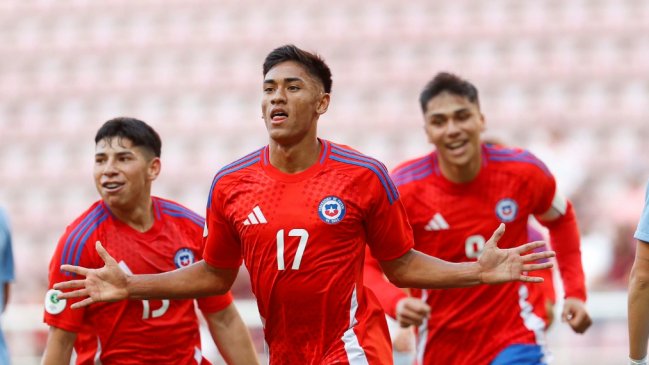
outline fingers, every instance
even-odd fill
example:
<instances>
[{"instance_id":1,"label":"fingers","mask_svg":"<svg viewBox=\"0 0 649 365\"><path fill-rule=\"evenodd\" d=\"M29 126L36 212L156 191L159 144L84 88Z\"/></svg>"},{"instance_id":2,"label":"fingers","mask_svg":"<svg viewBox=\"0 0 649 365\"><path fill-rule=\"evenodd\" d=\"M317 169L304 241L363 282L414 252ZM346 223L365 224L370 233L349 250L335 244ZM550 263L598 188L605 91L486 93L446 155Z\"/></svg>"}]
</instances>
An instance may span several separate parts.
<instances>
[{"instance_id":1,"label":"fingers","mask_svg":"<svg viewBox=\"0 0 649 365\"><path fill-rule=\"evenodd\" d=\"M527 243L514 248L513 247L514 252L515 252L519 254L526 252L531 251L535 249L546 245L546 241L536 241L528 243ZM553 254L550 257L554 256L554 251L545 251L541 252L538 253L552 252L551 253Z\"/></svg>"},{"instance_id":2,"label":"fingers","mask_svg":"<svg viewBox=\"0 0 649 365\"><path fill-rule=\"evenodd\" d=\"M497 229L496 229L487 243L488 244L490 243L497 246L498 241L499 241L504 234L505 230L505 224L501 223Z\"/></svg>"},{"instance_id":3,"label":"fingers","mask_svg":"<svg viewBox=\"0 0 649 365\"><path fill-rule=\"evenodd\" d=\"M528 275L521 275L519 279L519 281L530 283L540 283L544 282L544 279L540 277L526 276Z\"/></svg>"},{"instance_id":4,"label":"fingers","mask_svg":"<svg viewBox=\"0 0 649 365\"><path fill-rule=\"evenodd\" d=\"M66 299L84 297L88 296L88 290L84 288L85 289L81 289L68 292L59 293L58 296L59 299Z\"/></svg>"},{"instance_id":5,"label":"fingers","mask_svg":"<svg viewBox=\"0 0 649 365\"><path fill-rule=\"evenodd\" d=\"M538 260L547 259L556 256L555 252L553 251L542 251L544 252L539 252L526 255L522 256L524 262L536 261Z\"/></svg>"},{"instance_id":6,"label":"fingers","mask_svg":"<svg viewBox=\"0 0 649 365\"><path fill-rule=\"evenodd\" d=\"M526 272L531 271L535 271L552 268L554 263L548 262L544 263L536 264L524 264L522 267L521 271Z\"/></svg>"},{"instance_id":7,"label":"fingers","mask_svg":"<svg viewBox=\"0 0 649 365\"><path fill-rule=\"evenodd\" d=\"M80 308L85 307L95 302L94 301L94 300L90 297L75 303L71 305L72 310L73 309L77 309Z\"/></svg>"},{"instance_id":8,"label":"fingers","mask_svg":"<svg viewBox=\"0 0 649 365\"><path fill-rule=\"evenodd\" d=\"M116 262L112 256L110 256L103 246L100 241L96 241L96 249L99 255L106 264L110 264L115 263L116 265Z\"/></svg>"},{"instance_id":9,"label":"fingers","mask_svg":"<svg viewBox=\"0 0 649 365\"><path fill-rule=\"evenodd\" d=\"M60 269L68 272L84 276L86 276L89 269L83 267L64 264L65 265L61 265Z\"/></svg>"},{"instance_id":10,"label":"fingers","mask_svg":"<svg viewBox=\"0 0 649 365\"><path fill-rule=\"evenodd\" d=\"M424 311L424 312L415 310L405 309L398 315L399 319L399 322L402 327L406 327L412 325L419 326L428 315L429 312Z\"/></svg>"},{"instance_id":11,"label":"fingers","mask_svg":"<svg viewBox=\"0 0 649 365\"><path fill-rule=\"evenodd\" d=\"M592 321L585 308L582 302L577 302L571 299L566 299L562 313L562 321L566 322L570 325L574 332L581 334L585 332L591 325Z\"/></svg>"},{"instance_id":12,"label":"fingers","mask_svg":"<svg viewBox=\"0 0 649 365\"><path fill-rule=\"evenodd\" d=\"M85 288L85 280L69 280L71 281L61 282L54 284L53 288L59 290L77 289L81 288Z\"/></svg>"},{"instance_id":13,"label":"fingers","mask_svg":"<svg viewBox=\"0 0 649 365\"><path fill-rule=\"evenodd\" d=\"M402 327L413 325L419 326L430 313L430 306L421 300L416 298L409 297L401 300L399 302L396 309L397 319Z\"/></svg>"}]
</instances>

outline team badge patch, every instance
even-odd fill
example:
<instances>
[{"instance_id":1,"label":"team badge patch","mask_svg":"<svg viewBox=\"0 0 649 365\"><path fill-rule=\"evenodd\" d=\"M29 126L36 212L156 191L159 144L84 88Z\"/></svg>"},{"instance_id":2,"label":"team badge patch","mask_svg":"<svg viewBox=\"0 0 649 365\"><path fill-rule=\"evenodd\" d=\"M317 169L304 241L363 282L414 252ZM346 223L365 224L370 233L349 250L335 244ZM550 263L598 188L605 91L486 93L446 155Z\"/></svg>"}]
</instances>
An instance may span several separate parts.
<instances>
[{"instance_id":1,"label":"team badge patch","mask_svg":"<svg viewBox=\"0 0 649 365\"><path fill-rule=\"evenodd\" d=\"M518 207L517 202L510 198L504 198L499 201L496 205L495 211L497 216L503 223L507 223L512 221L516 219L518 211Z\"/></svg>"},{"instance_id":2,"label":"team badge patch","mask_svg":"<svg viewBox=\"0 0 649 365\"><path fill-rule=\"evenodd\" d=\"M320 203L318 209L318 213L321 219L326 223L331 224L335 224L341 221L344 217L346 211L345 206L342 200L335 196L330 196L323 199Z\"/></svg>"},{"instance_id":3,"label":"team badge patch","mask_svg":"<svg viewBox=\"0 0 649 365\"><path fill-rule=\"evenodd\" d=\"M63 293L59 290L51 289L47 291L44 302L46 312L53 315L56 315L60 313L65 309L67 301L66 299L58 299L58 294Z\"/></svg>"},{"instance_id":4,"label":"team badge patch","mask_svg":"<svg viewBox=\"0 0 649 365\"><path fill-rule=\"evenodd\" d=\"M193 252L191 249L187 248L180 248L176 253L174 257L174 262L176 267L179 268L185 267L190 265L195 262L195 257Z\"/></svg>"}]
</instances>

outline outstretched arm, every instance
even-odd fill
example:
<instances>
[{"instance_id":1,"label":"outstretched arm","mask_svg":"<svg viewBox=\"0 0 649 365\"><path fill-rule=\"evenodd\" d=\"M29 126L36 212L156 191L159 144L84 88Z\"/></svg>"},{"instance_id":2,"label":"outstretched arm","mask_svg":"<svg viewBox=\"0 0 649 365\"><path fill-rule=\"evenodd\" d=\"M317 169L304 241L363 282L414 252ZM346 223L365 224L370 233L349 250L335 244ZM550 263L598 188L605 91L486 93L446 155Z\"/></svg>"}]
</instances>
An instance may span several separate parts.
<instances>
[{"instance_id":1,"label":"outstretched arm","mask_svg":"<svg viewBox=\"0 0 649 365\"><path fill-rule=\"evenodd\" d=\"M644 359L647 355L647 344L649 337L649 311L646 310L649 305L649 242L638 241L637 245L635 261L631 270L628 293L628 320L629 342L629 356L633 359Z\"/></svg>"},{"instance_id":2,"label":"outstretched arm","mask_svg":"<svg viewBox=\"0 0 649 365\"><path fill-rule=\"evenodd\" d=\"M553 267L551 262L536 264L530 262L555 256L553 251L547 251L523 255L522 254L544 245L545 243L541 241L529 243L510 249L498 249L497 243L504 233L506 227L502 223L486 244L482 254L477 262L453 263L429 256L414 250L410 250L404 255L394 260L380 262L383 270L390 281L401 287L422 288L439 288L462 287L484 284L496 284L510 281L543 282L542 278L528 276L527 272Z\"/></svg>"},{"instance_id":3,"label":"outstretched arm","mask_svg":"<svg viewBox=\"0 0 649 365\"><path fill-rule=\"evenodd\" d=\"M221 354L228 365L246 365L259 363L250 335L245 325L236 308L233 302L229 306L217 312L211 313L203 313L207 322L212 337Z\"/></svg>"},{"instance_id":4,"label":"outstretched arm","mask_svg":"<svg viewBox=\"0 0 649 365\"><path fill-rule=\"evenodd\" d=\"M125 273L103 247L100 242L96 242L96 250L106 265L99 269L90 269L82 267L69 265L62 265L60 269L86 277L84 279L72 280L55 284L54 288L60 290L76 289L76 290L59 294L59 298L67 298L88 297L83 300L73 304L71 308L78 308L97 302L109 302L127 299L184 299L223 294L229 289L237 275L238 269L221 269L213 267L202 260L184 268L160 274L130 275Z\"/></svg>"}]
</instances>

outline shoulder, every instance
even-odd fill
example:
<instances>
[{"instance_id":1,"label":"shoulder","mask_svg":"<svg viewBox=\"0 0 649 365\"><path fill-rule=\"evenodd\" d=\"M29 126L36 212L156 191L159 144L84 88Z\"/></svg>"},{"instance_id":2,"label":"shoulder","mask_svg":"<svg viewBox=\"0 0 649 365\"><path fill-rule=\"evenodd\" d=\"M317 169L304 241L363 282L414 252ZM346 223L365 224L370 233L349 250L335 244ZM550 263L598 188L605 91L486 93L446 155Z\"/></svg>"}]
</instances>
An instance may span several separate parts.
<instances>
[{"instance_id":1,"label":"shoulder","mask_svg":"<svg viewBox=\"0 0 649 365\"><path fill-rule=\"evenodd\" d=\"M102 226L110 216L110 213L102 201L97 201L88 209L73 221L67 228L61 239L61 244L58 249L62 250L61 254L62 264L78 264L81 253L86 246L87 242L96 237L98 228Z\"/></svg>"},{"instance_id":2,"label":"shoulder","mask_svg":"<svg viewBox=\"0 0 649 365\"><path fill-rule=\"evenodd\" d=\"M186 207L179 203L169 200L157 197L153 197L155 203L159 206L160 212L164 216L171 217L190 224L198 226L202 229L204 225L204 219L201 215Z\"/></svg>"},{"instance_id":3,"label":"shoulder","mask_svg":"<svg viewBox=\"0 0 649 365\"><path fill-rule=\"evenodd\" d=\"M68 232L80 229L90 228L91 226L96 227L102 223L110 217L110 212L103 202L100 200L93 204L85 211L74 220L67 228Z\"/></svg>"},{"instance_id":4,"label":"shoulder","mask_svg":"<svg viewBox=\"0 0 649 365\"><path fill-rule=\"evenodd\" d=\"M391 175L395 183L398 187L413 182L423 179L435 172L437 168L435 164L435 151L424 156L409 160L400 164L393 170Z\"/></svg>"},{"instance_id":5,"label":"shoulder","mask_svg":"<svg viewBox=\"0 0 649 365\"><path fill-rule=\"evenodd\" d=\"M503 168L511 170L515 173L539 174L551 178L553 177L550 171L544 163L532 153L524 149L513 147L507 147L488 144L484 144L483 146L485 158L488 164L491 163Z\"/></svg>"},{"instance_id":6,"label":"shoulder","mask_svg":"<svg viewBox=\"0 0 649 365\"><path fill-rule=\"evenodd\" d=\"M236 180L239 175L244 174L256 164L260 162L263 158L267 158L265 152L267 147L262 147L244 156L225 166L218 171L213 178L209 194L208 207L211 200L212 194L217 185L226 185L231 182Z\"/></svg>"},{"instance_id":7,"label":"shoulder","mask_svg":"<svg viewBox=\"0 0 649 365\"><path fill-rule=\"evenodd\" d=\"M368 156L358 151L347 146L326 141L326 148L329 148L328 158L334 161L347 169L349 173L362 178L366 177L372 180L378 181L387 195L389 202L391 203L398 199L398 192L388 173L387 169L383 163L376 159Z\"/></svg>"}]
</instances>

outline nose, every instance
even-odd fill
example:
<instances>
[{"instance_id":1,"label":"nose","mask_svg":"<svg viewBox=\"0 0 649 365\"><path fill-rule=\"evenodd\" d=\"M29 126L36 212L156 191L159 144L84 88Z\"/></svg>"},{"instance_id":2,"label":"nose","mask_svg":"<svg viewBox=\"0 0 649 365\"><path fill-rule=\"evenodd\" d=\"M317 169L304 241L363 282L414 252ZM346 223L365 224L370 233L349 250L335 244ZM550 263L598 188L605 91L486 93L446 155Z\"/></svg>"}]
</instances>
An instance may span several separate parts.
<instances>
[{"instance_id":1,"label":"nose","mask_svg":"<svg viewBox=\"0 0 649 365\"><path fill-rule=\"evenodd\" d=\"M448 121L446 130L447 134L456 134L460 132L460 129L457 123L454 119L450 118L449 121Z\"/></svg>"},{"instance_id":2,"label":"nose","mask_svg":"<svg viewBox=\"0 0 649 365\"><path fill-rule=\"evenodd\" d=\"M271 96L271 104L273 104L282 103L286 101L286 95L284 89L280 87L278 87L273 93Z\"/></svg>"},{"instance_id":3,"label":"nose","mask_svg":"<svg viewBox=\"0 0 649 365\"><path fill-rule=\"evenodd\" d=\"M113 176L117 174L118 172L113 159L109 159L105 162L102 174L108 176Z\"/></svg>"}]
</instances>

